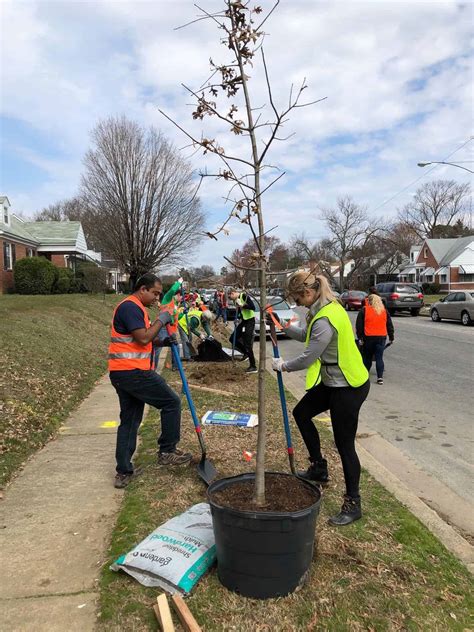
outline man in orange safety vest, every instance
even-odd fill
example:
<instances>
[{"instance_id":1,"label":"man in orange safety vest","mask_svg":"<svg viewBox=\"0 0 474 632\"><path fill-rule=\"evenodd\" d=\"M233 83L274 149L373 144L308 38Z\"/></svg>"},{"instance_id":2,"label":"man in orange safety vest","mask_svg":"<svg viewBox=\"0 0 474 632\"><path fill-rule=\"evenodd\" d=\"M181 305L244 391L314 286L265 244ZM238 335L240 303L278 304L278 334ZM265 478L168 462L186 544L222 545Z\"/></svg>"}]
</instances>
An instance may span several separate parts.
<instances>
[{"instance_id":1,"label":"man in orange safety vest","mask_svg":"<svg viewBox=\"0 0 474 632\"><path fill-rule=\"evenodd\" d=\"M122 301L115 309L112 320L108 359L109 374L111 382L117 392L120 403L120 424L117 431L115 488L125 488L137 473L131 460L136 448L138 430L141 423L145 404L155 407L161 411L161 434L158 440L158 464L166 466L188 464L192 458L191 453L184 453L176 447L180 439L181 401L179 396L171 389L163 378L153 370L153 342L161 329L172 322L172 317L169 311L161 311L157 319L151 324L146 308L158 300L162 292L162 282L155 274L148 273L139 278L134 287L133 293Z\"/></svg>"}]
</instances>

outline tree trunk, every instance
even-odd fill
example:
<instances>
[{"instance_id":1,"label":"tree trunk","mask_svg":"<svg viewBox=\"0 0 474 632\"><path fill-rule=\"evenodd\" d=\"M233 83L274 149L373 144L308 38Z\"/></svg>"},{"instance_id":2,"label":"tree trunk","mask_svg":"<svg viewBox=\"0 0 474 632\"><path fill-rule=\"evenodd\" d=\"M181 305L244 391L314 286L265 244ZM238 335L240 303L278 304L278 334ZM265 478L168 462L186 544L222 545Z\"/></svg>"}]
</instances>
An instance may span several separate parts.
<instances>
[{"instance_id":1,"label":"tree trunk","mask_svg":"<svg viewBox=\"0 0 474 632\"><path fill-rule=\"evenodd\" d=\"M257 206L258 234L258 244L261 256L258 275L259 279L260 299L260 326L259 349L258 394L258 428L257 447L255 489L254 501L257 506L263 506L265 502L265 462L266 440L266 403L265 398L266 352L265 317L266 293L266 262L263 256L265 249L264 225L261 204L260 177L260 169L258 149L250 97L247 84L247 79L241 55L239 50L237 57L242 80L251 144L254 169L255 202Z\"/></svg>"}]
</instances>

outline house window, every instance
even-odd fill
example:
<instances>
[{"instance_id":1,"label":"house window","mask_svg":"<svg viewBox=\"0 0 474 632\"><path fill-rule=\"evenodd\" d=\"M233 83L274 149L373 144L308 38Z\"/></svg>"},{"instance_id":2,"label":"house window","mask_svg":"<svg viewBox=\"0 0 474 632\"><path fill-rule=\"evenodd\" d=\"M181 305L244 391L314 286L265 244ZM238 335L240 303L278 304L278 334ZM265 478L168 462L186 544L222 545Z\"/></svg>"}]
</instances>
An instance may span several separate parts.
<instances>
[{"instance_id":1,"label":"house window","mask_svg":"<svg viewBox=\"0 0 474 632\"><path fill-rule=\"evenodd\" d=\"M11 244L11 252L12 266L15 264L16 260L16 246L15 244Z\"/></svg>"},{"instance_id":2,"label":"house window","mask_svg":"<svg viewBox=\"0 0 474 632\"><path fill-rule=\"evenodd\" d=\"M8 208L9 207L5 206L3 208L3 220L5 224L9 224L9 217Z\"/></svg>"},{"instance_id":3,"label":"house window","mask_svg":"<svg viewBox=\"0 0 474 632\"><path fill-rule=\"evenodd\" d=\"M34 256L34 252L33 249L29 248L27 248L26 251L26 256L28 257L32 257Z\"/></svg>"},{"instance_id":4,"label":"house window","mask_svg":"<svg viewBox=\"0 0 474 632\"><path fill-rule=\"evenodd\" d=\"M414 260L414 254L412 251L410 254L410 259L412 263Z\"/></svg>"},{"instance_id":5,"label":"house window","mask_svg":"<svg viewBox=\"0 0 474 632\"><path fill-rule=\"evenodd\" d=\"M433 281L433 276L431 275L426 275L425 277L425 281L428 283L432 283Z\"/></svg>"},{"instance_id":6,"label":"house window","mask_svg":"<svg viewBox=\"0 0 474 632\"><path fill-rule=\"evenodd\" d=\"M428 257L428 249L426 246L424 249L424 259L427 259Z\"/></svg>"},{"instance_id":7,"label":"house window","mask_svg":"<svg viewBox=\"0 0 474 632\"><path fill-rule=\"evenodd\" d=\"M446 274L442 274L441 276L440 274L440 283L445 284L443 283L447 283L447 276Z\"/></svg>"},{"instance_id":8,"label":"house window","mask_svg":"<svg viewBox=\"0 0 474 632\"><path fill-rule=\"evenodd\" d=\"M3 252L4 270L11 270L12 268L12 247L11 243L3 242Z\"/></svg>"},{"instance_id":9,"label":"house window","mask_svg":"<svg viewBox=\"0 0 474 632\"><path fill-rule=\"evenodd\" d=\"M468 282L474 282L474 274L464 274L459 277L461 283Z\"/></svg>"}]
</instances>

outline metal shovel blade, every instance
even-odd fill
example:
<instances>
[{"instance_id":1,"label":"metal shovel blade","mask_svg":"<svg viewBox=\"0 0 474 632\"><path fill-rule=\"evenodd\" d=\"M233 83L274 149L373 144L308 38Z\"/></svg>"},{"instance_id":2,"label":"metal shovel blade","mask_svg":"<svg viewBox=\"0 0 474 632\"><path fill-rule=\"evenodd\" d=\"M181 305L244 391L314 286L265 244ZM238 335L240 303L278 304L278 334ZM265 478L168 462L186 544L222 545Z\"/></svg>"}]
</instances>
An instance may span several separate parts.
<instances>
[{"instance_id":1,"label":"metal shovel blade","mask_svg":"<svg viewBox=\"0 0 474 632\"><path fill-rule=\"evenodd\" d=\"M218 473L214 465L203 456L197 467L198 474L203 481L209 486L217 477Z\"/></svg>"}]
</instances>

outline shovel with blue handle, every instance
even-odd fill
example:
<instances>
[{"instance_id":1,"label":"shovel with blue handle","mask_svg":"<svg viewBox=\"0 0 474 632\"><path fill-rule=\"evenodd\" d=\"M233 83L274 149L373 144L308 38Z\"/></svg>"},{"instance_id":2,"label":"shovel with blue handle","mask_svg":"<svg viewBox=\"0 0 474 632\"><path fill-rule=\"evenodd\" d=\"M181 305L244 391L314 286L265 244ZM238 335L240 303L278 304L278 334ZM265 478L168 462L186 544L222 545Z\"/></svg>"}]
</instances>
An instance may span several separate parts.
<instances>
[{"instance_id":1,"label":"shovel with blue handle","mask_svg":"<svg viewBox=\"0 0 474 632\"><path fill-rule=\"evenodd\" d=\"M174 360L179 372L183 388L191 414L195 430L197 435L201 450L201 459L197 466L198 476L209 486L217 476L217 471L212 463L206 458L207 451L200 424L192 398L182 364L179 352L179 347L177 342L173 337L172 332L169 325L167 325L167 331L170 337L171 343L171 350Z\"/></svg>"},{"instance_id":2,"label":"shovel with blue handle","mask_svg":"<svg viewBox=\"0 0 474 632\"><path fill-rule=\"evenodd\" d=\"M291 432L288 414L285 391L284 389L283 378L281 371L276 371L283 419L288 457L291 473L297 478L306 482L315 485L319 490L319 486L311 481L299 475L296 469L295 465L294 450L292 442ZM282 327L280 323L274 315L271 306L267 306L266 311L270 317L269 322L270 332L270 336L272 344L274 358L280 358L276 332L276 324L281 329Z\"/></svg>"}]
</instances>

